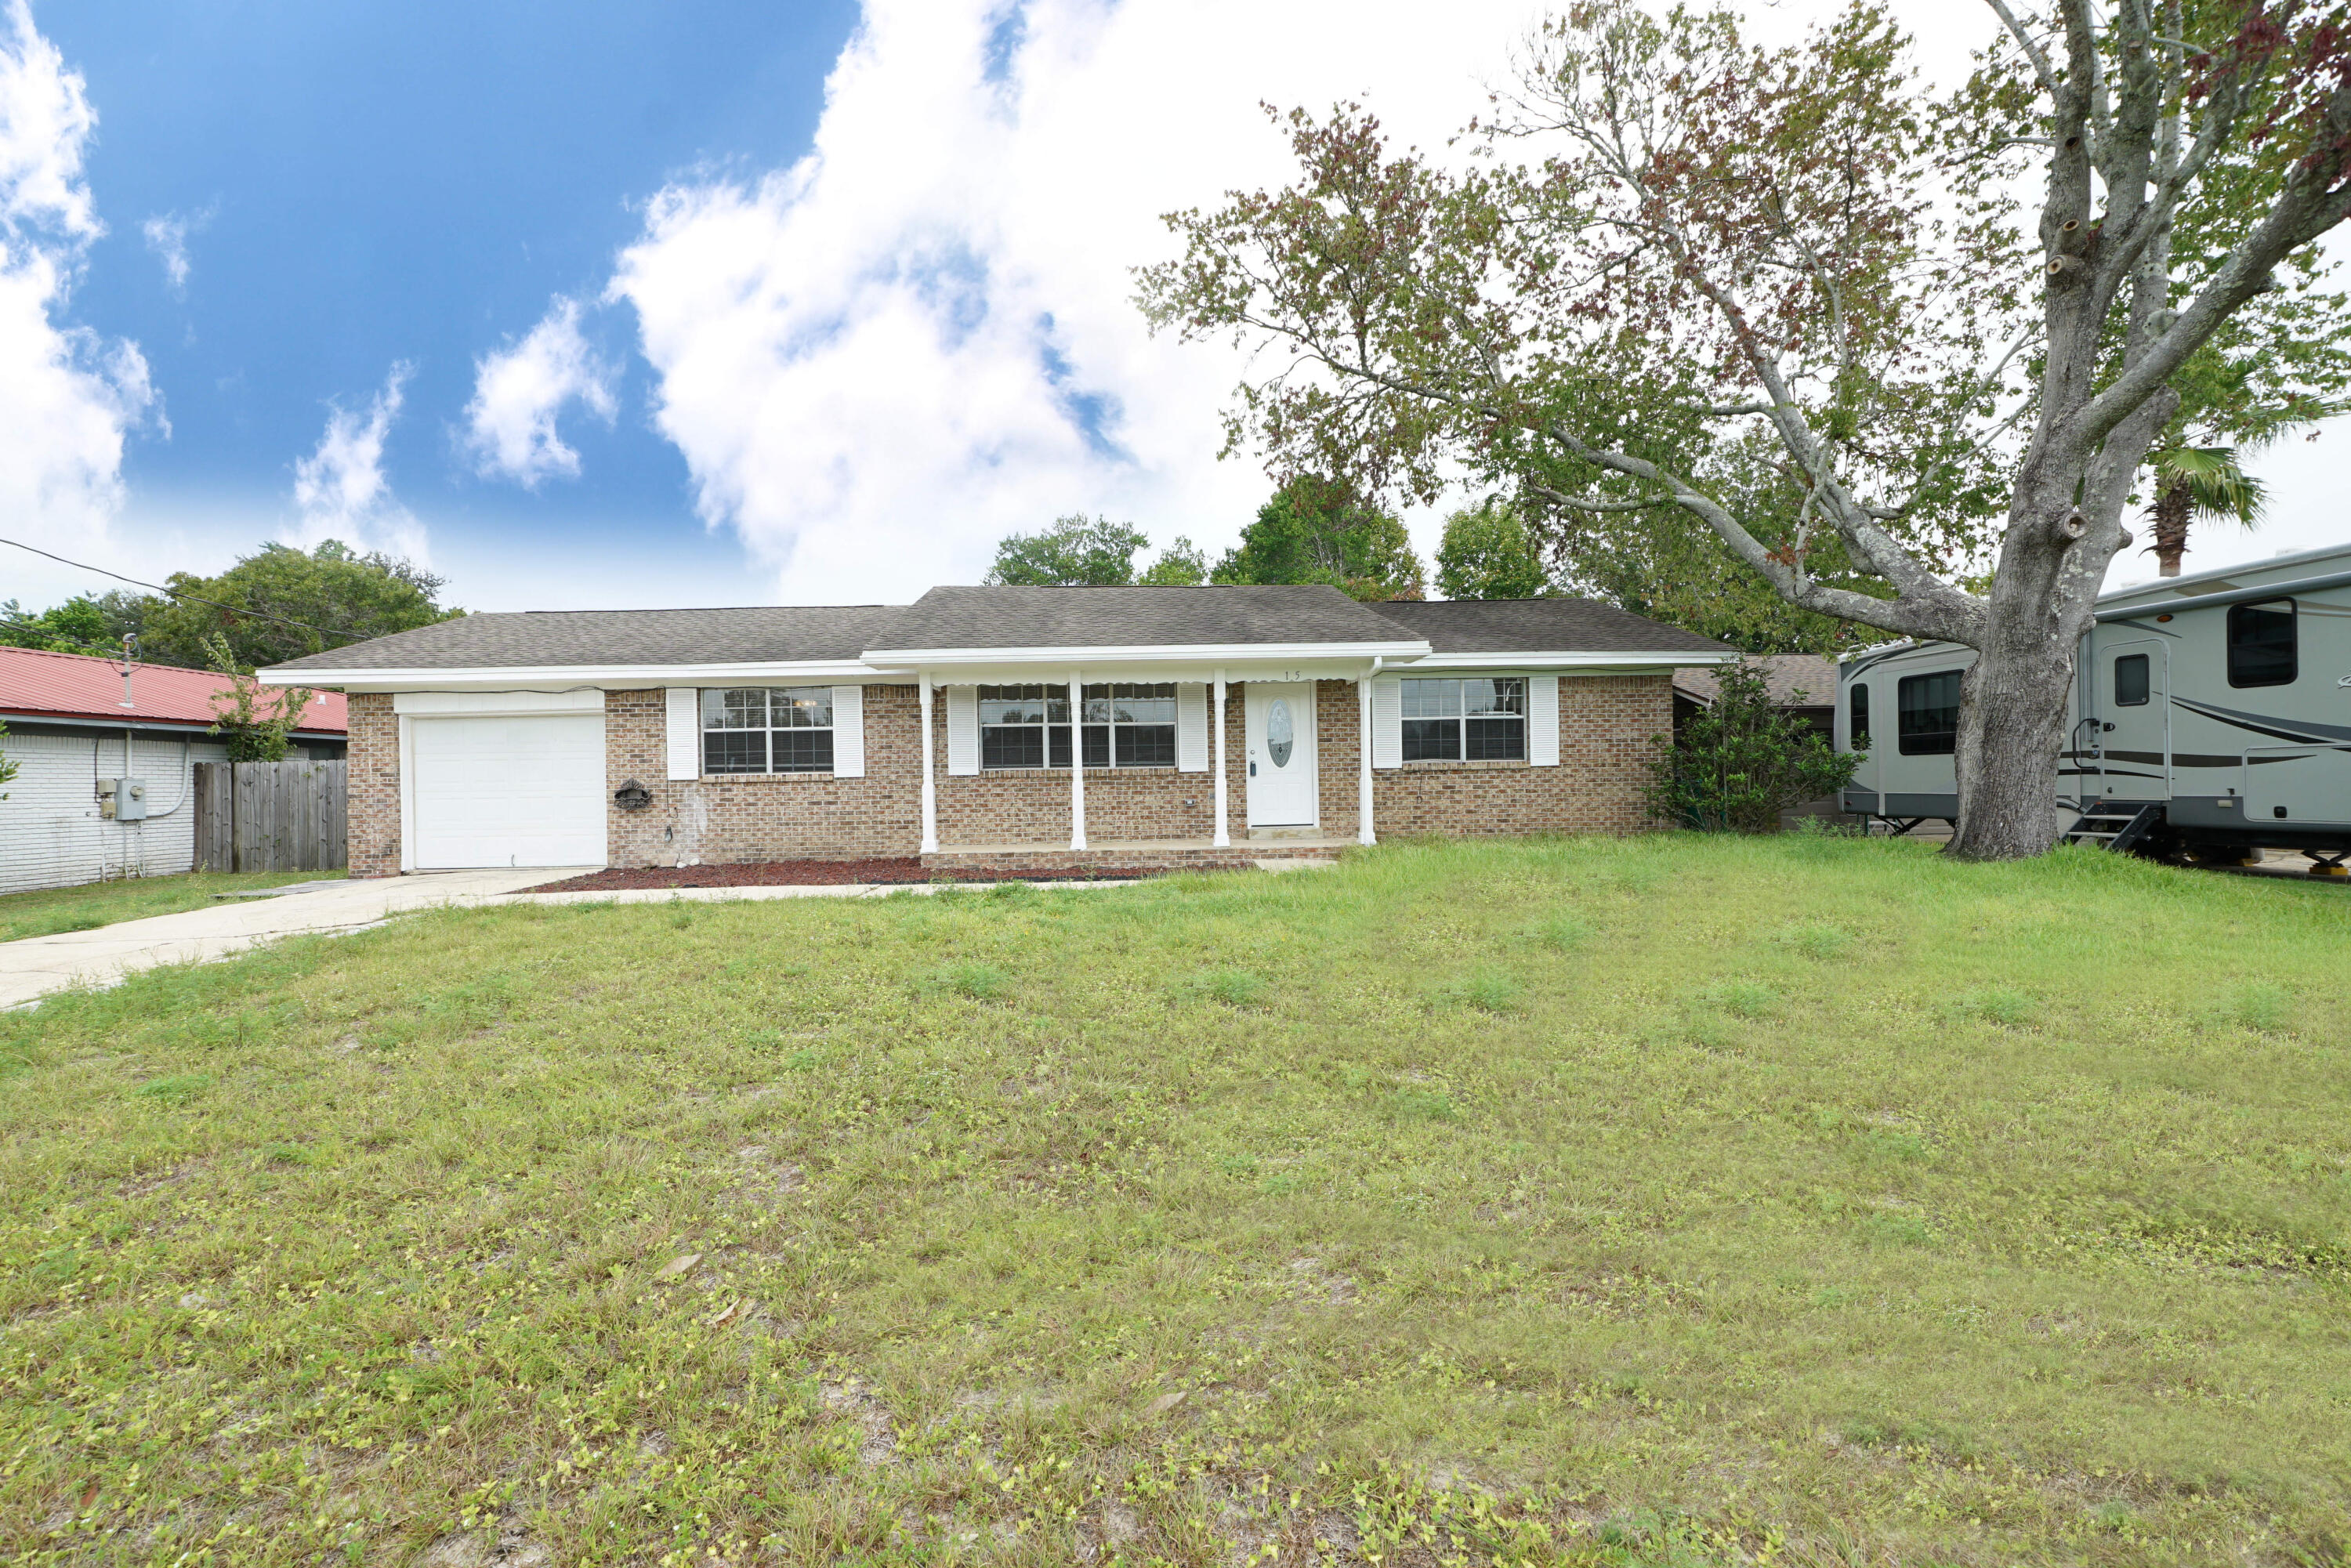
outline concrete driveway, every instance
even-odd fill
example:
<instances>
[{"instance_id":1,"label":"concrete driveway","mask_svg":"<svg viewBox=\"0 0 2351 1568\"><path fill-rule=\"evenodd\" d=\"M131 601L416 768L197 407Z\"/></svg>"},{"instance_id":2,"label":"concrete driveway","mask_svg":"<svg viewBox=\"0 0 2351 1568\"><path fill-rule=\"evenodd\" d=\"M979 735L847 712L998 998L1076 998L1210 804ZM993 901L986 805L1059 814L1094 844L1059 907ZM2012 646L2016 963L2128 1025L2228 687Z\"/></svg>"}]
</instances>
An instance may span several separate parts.
<instances>
[{"instance_id":1,"label":"concrete driveway","mask_svg":"<svg viewBox=\"0 0 2351 1568\"><path fill-rule=\"evenodd\" d=\"M23 1006L54 991L78 986L111 986L128 974L162 965L216 959L292 935L344 932L373 925L392 915L438 906L480 904L577 873L583 868L452 872L340 882L280 896L224 900L213 907L114 924L98 928L0 943L0 1009Z\"/></svg>"}]
</instances>

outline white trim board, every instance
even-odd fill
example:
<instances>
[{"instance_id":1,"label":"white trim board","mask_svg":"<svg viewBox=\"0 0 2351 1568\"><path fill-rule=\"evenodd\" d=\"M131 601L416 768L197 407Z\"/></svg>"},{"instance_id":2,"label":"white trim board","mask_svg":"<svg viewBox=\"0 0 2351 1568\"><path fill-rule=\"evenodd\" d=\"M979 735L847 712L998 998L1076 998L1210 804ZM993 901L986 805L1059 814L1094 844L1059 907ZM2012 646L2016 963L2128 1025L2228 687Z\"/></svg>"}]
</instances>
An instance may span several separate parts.
<instances>
[{"instance_id":1,"label":"white trim board","mask_svg":"<svg viewBox=\"0 0 2351 1568\"><path fill-rule=\"evenodd\" d=\"M678 685L878 684L912 684L915 673L910 669L881 669L860 661L601 666L477 666L427 668L260 670L256 679L266 685L334 686L361 692L436 690L467 691L561 690L578 686L636 689Z\"/></svg>"},{"instance_id":2,"label":"white trim board","mask_svg":"<svg viewBox=\"0 0 2351 1568\"><path fill-rule=\"evenodd\" d=\"M1089 670L1099 664L1144 661L1249 664L1367 660L1375 657L1411 659L1427 654L1431 647L1425 640L1356 643L1327 643L1289 644L1130 645L1040 647L953 648L865 651L866 662L876 664L961 665L1008 665L1056 664Z\"/></svg>"},{"instance_id":3,"label":"white trim board","mask_svg":"<svg viewBox=\"0 0 2351 1568\"><path fill-rule=\"evenodd\" d=\"M601 688L582 687L560 692L516 691L496 692L402 692L394 694L393 712L406 716L513 716L547 713L601 713L606 696Z\"/></svg>"}]
</instances>

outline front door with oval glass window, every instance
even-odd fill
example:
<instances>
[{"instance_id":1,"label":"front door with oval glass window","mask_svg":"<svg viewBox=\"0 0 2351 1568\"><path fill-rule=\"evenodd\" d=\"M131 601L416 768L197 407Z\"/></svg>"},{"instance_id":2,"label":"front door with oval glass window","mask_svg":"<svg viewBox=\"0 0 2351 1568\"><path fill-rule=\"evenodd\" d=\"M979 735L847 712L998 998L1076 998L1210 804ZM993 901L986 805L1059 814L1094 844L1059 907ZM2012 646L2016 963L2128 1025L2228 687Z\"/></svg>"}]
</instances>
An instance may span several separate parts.
<instances>
[{"instance_id":1,"label":"front door with oval glass window","mask_svg":"<svg viewBox=\"0 0 2351 1568\"><path fill-rule=\"evenodd\" d=\"M1248 823L1252 827L1314 826L1319 821L1314 715L1314 685L1311 683L1250 683L1246 685L1245 698Z\"/></svg>"}]
</instances>

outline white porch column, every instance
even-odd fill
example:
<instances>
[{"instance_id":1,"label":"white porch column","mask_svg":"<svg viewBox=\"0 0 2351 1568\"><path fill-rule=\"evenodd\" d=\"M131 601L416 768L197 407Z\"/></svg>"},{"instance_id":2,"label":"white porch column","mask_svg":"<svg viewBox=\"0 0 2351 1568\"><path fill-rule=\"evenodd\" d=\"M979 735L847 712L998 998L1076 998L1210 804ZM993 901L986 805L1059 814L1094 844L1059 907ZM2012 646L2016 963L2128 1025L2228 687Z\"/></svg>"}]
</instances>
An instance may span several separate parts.
<instances>
[{"instance_id":1,"label":"white porch column","mask_svg":"<svg viewBox=\"0 0 2351 1568\"><path fill-rule=\"evenodd\" d=\"M933 853L938 851L933 744L933 686L927 670L919 674L920 727L922 758L921 771L921 853Z\"/></svg>"},{"instance_id":2,"label":"white porch column","mask_svg":"<svg viewBox=\"0 0 2351 1568\"><path fill-rule=\"evenodd\" d=\"M1368 672L1359 682L1359 843L1369 846L1376 843L1374 821L1373 743L1374 736L1372 676Z\"/></svg>"},{"instance_id":3,"label":"white porch column","mask_svg":"<svg viewBox=\"0 0 2351 1568\"><path fill-rule=\"evenodd\" d=\"M1227 682L1224 669L1218 668L1215 674L1213 710L1213 787L1215 816L1212 847L1228 847L1227 760Z\"/></svg>"},{"instance_id":4,"label":"white porch column","mask_svg":"<svg viewBox=\"0 0 2351 1568\"><path fill-rule=\"evenodd\" d=\"M1073 669L1069 685L1071 736L1071 849L1078 852L1087 848L1082 751L1082 687L1081 674Z\"/></svg>"}]
</instances>

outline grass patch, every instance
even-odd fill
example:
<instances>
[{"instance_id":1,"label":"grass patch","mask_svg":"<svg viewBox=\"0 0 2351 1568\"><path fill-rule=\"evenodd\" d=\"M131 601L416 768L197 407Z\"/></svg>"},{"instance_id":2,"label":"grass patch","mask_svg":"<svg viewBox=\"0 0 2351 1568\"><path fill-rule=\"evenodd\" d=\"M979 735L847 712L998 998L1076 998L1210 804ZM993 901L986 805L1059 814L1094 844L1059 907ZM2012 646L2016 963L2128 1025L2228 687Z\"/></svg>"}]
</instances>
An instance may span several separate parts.
<instances>
[{"instance_id":1,"label":"grass patch","mask_svg":"<svg viewBox=\"0 0 2351 1568\"><path fill-rule=\"evenodd\" d=\"M59 998L0 1023L0 1559L13 1561L1046 1563L1311 1561L1547 1563L2327 1562L2351 1518L2351 1041L2335 1016L2283 982L2340 966L2351 917L2341 892L2064 854L2022 866L1960 865L1907 841L1661 839L1387 845L1310 876L1174 877L1127 889L705 904L446 910ZM1608 936L1571 963L1540 933L1568 922ZM1826 968L1808 931L1847 937Z\"/></svg>"},{"instance_id":2,"label":"grass patch","mask_svg":"<svg viewBox=\"0 0 2351 1568\"><path fill-rule=\"evenodd\" d=\"M339 871L246 873L197 873L115 881L0 895L0 942L92 929L117 923L214 906L217 894L342 876Z\"/></svg>"}]
</instances>

